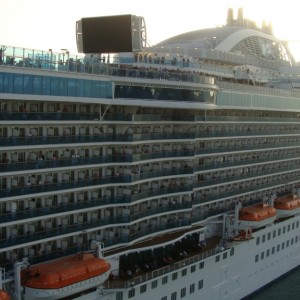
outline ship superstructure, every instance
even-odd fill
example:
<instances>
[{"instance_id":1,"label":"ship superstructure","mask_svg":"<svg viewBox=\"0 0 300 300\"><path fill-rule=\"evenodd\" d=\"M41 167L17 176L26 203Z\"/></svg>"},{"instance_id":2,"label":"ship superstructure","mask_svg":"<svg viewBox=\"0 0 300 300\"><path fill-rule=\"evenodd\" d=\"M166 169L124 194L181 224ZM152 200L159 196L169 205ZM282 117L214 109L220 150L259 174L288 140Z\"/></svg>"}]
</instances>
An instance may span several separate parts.
<instances>
[{"instance_id":1,"label":"ship superstructure","mask_svg":"<svg viewBox=\"0 0 300 300\"><path fill-rule=\"evenodd\" d=\"M3 287L16 299L60 299L63 294L75 299L103 299L107 300L144 299L241 299L297 266L299 262L299 206L290 203L276 208L282 198L298 194L300 169L300 98L297 68L293 66L294 61L285 45L271 34L270 27L260 30L241 17L234 21L229 13L227 26L181 34L155 46L113 55L94 54L75 56L68 52L58 53L2 46L0 54L0 208L0 267L4 269ZM43 290L43 284L26 284L26 270L50 269L49 262L60 263L59 259L72 255L83 260L90 258L97 250L96 244L101 243L101 261L105 266L105 277L100 271L91 277L83 278L62 269L65 285L47 285L51 292ZM249 212L244 207L265 207L271 204L272 219L261 223L261 212L256 210L242 227L238 216ZM78 273L89 268L89 264L78 267ZM46 280L59 276L51 274Z\"/></svg>"}]
</instances>

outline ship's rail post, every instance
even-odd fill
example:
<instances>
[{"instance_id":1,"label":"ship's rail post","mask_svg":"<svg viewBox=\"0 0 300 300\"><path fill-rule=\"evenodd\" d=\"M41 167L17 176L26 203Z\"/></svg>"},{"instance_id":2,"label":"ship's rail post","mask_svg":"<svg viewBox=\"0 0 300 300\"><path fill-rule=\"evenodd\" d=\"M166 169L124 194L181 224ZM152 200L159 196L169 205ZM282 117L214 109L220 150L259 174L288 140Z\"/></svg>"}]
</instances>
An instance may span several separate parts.
<instances>
[{"instance_id":1,"label":"ship's rail post","mask_svg":"<svg viewBox=\"0 0 300 300\"><path fill-rule=\"evenodd\" d=\"M103 258L103 255L104 243L96 240L92 240L94 241L91 241L91 248L95 249L96 247L96 254L98 258Z\"/></svg>"},{"instance_id":2,"label":"ship's rail post","mask_svg":"<svg viewBox=\"0 0 300 300\"><path fill-rule=\"evenodd\" d=\"M27 258L25 258L21 261L19 261L14 264L14 268L15 284L14 299L17 300L22 300L22 295L23 289L21 285L21 272L22 268L29 266L29 263Z\"/></svg>"}]
</instances>

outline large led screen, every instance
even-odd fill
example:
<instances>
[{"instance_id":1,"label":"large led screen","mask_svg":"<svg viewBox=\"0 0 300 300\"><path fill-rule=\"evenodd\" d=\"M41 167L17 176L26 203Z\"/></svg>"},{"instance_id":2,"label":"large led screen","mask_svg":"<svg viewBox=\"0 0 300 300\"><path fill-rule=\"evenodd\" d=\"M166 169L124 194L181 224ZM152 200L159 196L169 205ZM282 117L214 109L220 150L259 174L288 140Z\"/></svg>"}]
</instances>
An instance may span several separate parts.
<instances>
[{"instance_id":1,"label":"large led screen","mask_svg":"<svg viewBox=\"0 0 300 300\"><path fill-rule=\"evenodd\" d=\"M83 18L79 21L77 23L77 47L79 52L88 53L105 53L128 52L132 52L132 15L120 15L118 16L92 17L88 18Z\"/></svg>"}]
</instances>

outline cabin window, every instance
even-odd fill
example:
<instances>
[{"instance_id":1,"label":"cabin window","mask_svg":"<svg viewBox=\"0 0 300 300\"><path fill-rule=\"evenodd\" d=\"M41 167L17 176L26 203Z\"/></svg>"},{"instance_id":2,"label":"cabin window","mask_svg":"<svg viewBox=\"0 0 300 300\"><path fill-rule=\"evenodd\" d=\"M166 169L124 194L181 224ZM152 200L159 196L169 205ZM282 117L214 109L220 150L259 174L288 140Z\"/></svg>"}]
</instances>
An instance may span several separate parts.
<instances>
[{"instance_id":1,"label":"cabin window","mask_svg":"<svg viewBox=\"0 0 300 300\"><path fill-rule=\"evenodd\" d=\"M154 282L153 280L151 284L152 288L153 289L157 287L157 280L154 280Z\"/></svg>"},{"instance_id":2,"label":"cabin window","mask_svg":"<svg viewBox=\"0 0 300 300\"><path fill-rule=\"evenodd\" d=\"M280 244L278 244L277 247L277 252L281 251L280 250Z\"/></svg>"},{"instance_id":3,"label":"cabin window","mask_svg":"<svg viewBox=\"0 0 300 300\"><path fill-rule=\"evenodd\" d=\"M172 274L172 280L176 280L178 276L178 273L176 272Z\"/></svg>"},{"instance_id":4,"label":"cabin window","mask_svg":"<svg viewBox=\"0 0 300 300\"><path fill-rule=\"evenodd\" d=\"M146 291L146 286L147 288L146 284L145 284L141 286L140 289L140 293L145 293Z\"/></svg>"},{"instance_id":5,"label":"cabin window","mask_svg":"<svg viewBox=\"0 0 300 300\"><path fill-rule=\"evenodd\" d=\"M182 277L187 275L187 269L183 269L181 273L183 274L181 274L182 276Z\"/></svg>"},{"instance_id":6,"label":"cabin window","mask_svg":"<svg viewBox=\"0 0 300 300\"><path fill-rule=\"evenodd\" d=\"M290 229L290 223L287 227L287 230L289 233Z\"/></svg>"},{"instance_id":7,"label":"cabin window","mask_svg":"<svg viewBox=\"0 0 300 300\"><path fill-rule=\"evenodd\" d=\"M272 247L272 254L276 253L275 252L275 247L276 246Z\"/></svg>"},{"instance_id":8,"label":"cabin window","mask_svg":"<svg viewBox=\"0 0 300 300\"><path fill-rule=\"evenodd\" d=\"M277 237L276 236L276 230L274 230L273 233L273 238Z\"/></svg>"},{"instance_id":9,"label":"cabin window","mask_svg":"<svg viewBox=\"0 0 300 300\"><path fill-rule=\"evenodd\" d=\"M199 269L203 269L204 267L204 262L203 261L199 263Z\"/></svg>"},{"instance_id":10,"label":"cabin window","mask_svg":"<svg viewBox=\"0 0 300 300\"><path fill-rule=\"evenodd\" d=\"M292 223L292 230L296 229L295 228L295 223Z\"/></svg>"},{"instance_id":11,"label":"cabin window","mask_svg":"<svg viewBox=\"0 0 300 300\"><path fill-rule=\"evenodd\" d=\"M162 278L162 284L166 284L168 281L168 276L166 276Z\"/></svg>"},{"instance_id":12,"label":"cabin window","mask_svg":"<svg viewBox=\"0 0 300 300\"><path fill-rule=\"evenodd\" d=\"M199 281L198 284L198 288L199 290L203 288L203 279Z\"/></svg>"},{"instance_id":13,"label":"cabin window","mask_svg":"<svg viewBox=\"0 0 300 300\"><path fill-rule=\"evenodd\" d=\"M177 292L173 292L171 295L171 300L176 300L177 298Z\"/></svg>"},{"instance_id":14,"label":"cabin window","mask_svg":"<svg viewBox=\"0 0 300 300\"><path fill-rule=\"evenodd\" d=\"M287 240L286 243L286 247L289 247L289 240Z\"/></svg>"},{"instance_id":15,"label":"cabin window","mask_svg":"<svg viewBox=\"0 0 300 300\"><path fill-rule=\"evenodd\" d=\"M269 232L267 236L267 239L270 240L271 238L271 232Z\"/></svg>"},{"instance_id":16,"label":"cabin window","mask_svg":"<svg viewBox=\"0 0 300 300\"><path fill-rule=\"evenodd\" d=\"M255 262L258 262L259 258L259 257L258 253L255 257Z\"/></svg>"},{"instance_id":17,"label":"cabin window","mask_svg":"<svg viewBox=\"0 0 300 300\"><path fill-rule=\"evenodd\" d=\"M186 288L182 288L181 291L181 298L184 298L186 295Z\"/></svg>"},{"instance_id":18,"label":"cabin window","mask_svg":"<svg viewBox=\"0 0 300 300\"><path fill-rule=\"evenodd\" d=\"M284 225L283 229L283 233L284 235L286 231L286 227Z\"/></svg>"},{"instance_id":19,"label":"cabin window","mask_svg":"<svg viewBox=\"0 0 300 300\"><path fill-rule=\"evenodd\" d=\"M261 255L261 260L265 259L264 258L264 252L262 252Z\"/></svg>"},{"instance_id":20,"label":"cabin window","mask_svg":"<svg viewBox=\"0 0 300 300\"><path fill-rule=\"evenodd\" d=\"M234 248L231 248L230 252L230 256L233 256L234 254Z\"/></svg>"},{"instance_id":21,"label":"cabin window","mask_svg":"<svg viewBox=\"0 0 300 300\"><path fill-rule=\"evenodd\" d=\"M190 294L194 293L195 291L195 284L194 283L190 285Z\"/></svg>"},{"instance_id":22,"label":"cabin window","mask_svg":"<svg viewBox=\"0 0 300 300\"><path fill-rule=\"evenodd\" d=\"M223 259L226 259L227 257L227 252L224 252L223 255Z\"/></svg>"},{"instance_id":23,"label":"cabin window","mask_svg":"<svg viewBox=\"0 0 300 300\"><path fill-rule=\"evenodd\" d=\"M285 243L283 242L282 241L281 249L284 249L285 247Z\"/></svg>"},{"instance_id":24,"label":"cabin window","mask_svg":"<svg viewBox=\"0 0 300 300\"><path fill-rule=\"evenodd\" d=\"M282 235L281 234L281 228L279 228L278 231L278 236Z\"/></svg>"},{"instance_id":25,"label":"cabin window","mask_svg":"<svg viewBox=\"0 0 300 300\"><path fill-rule=\"evenodd\" d=\"M195 272L196 268L196 266L194 265L192 266L191 267L191 273Z\"/></svg>"},{"instance_id":26,"label":"cabin window","mask_svg":"<svg viewBox=\"0 0 300 300\"><path fill-rule=\"evenodd\" d=\"M123 300L123 293L121 292L117 292L116 296L116 300Z\"/></svg>"},{"instance_id":27,"label":"cabin window","mask_svg":"<svg viewBox=\"0 0 300 300\"><path fill-rule=\"evenodd\" d=\"M265 241L265 235L263 235L262 238L262 243L266 242Z\"/></svg>"},{"instance_id":28,"label":"cabin window","mask_svg":"<svg viewBox=\"0 0 300 300\"><path fill-rule=\"evenodd\" d=\"M256 241L256 245L259 245L260 243L260 237L257 237Z\"/></svg>"},{"instance_id":29,"label":"cabin window","mask_svg":"<svg viewBox=\"0 0 300 300\"><path fill-rule=\"evenodd\" d=\"M167 296L165 296L160 299L162 300L167 300Z\"/></svg>"},{"instance_id":30,"label":"cabin window","mask_svg":"<svg viewBox=\"0 0 300 300\"><path fill-rule=\"evenodd\" d=\"M266 257L269 257L270 253L270 249L267 249L266 253Z\"/></svg>"},{"instance_id":31,"label":"cabin window","mask_svg":"<svg viewBox=\"0 0 300 300\"><path fill-rule=\"evenodd\" d=\"M218 254L215 259L216 262L219 262L220 260L220 256Z\"/></svg>"},{"instance_id":32,"label":"cabin window","mask_svg":"<svg viewBox=\"0 0 300 300\"><path fill-rule=\"evenodd\" d=\"M129 289L128 296L128 298L133 298L135 295L135 290L133 287L130 291Z\"/></svg>"}]
</instances>

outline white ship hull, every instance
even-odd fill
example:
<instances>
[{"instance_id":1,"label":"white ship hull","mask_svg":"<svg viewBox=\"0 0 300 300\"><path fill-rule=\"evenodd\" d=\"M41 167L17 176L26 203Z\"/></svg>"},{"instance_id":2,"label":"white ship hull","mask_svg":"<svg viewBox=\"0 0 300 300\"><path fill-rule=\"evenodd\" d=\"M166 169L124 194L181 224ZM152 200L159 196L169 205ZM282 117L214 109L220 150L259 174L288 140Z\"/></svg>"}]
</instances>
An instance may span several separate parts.
<instances>
[{"instance_id":1,"label":"white ship hull","mask_svg":"<svg viewBox=\"0 0 300 300\"><path fill-rule=\"evenodd\" d=\"M179 299L183 293L188 300L197 300L201 299L210 300L238 300L242 299L295 268L300 264L300 239L299 232L300 216L275 224L272 224L263 229L253 233L253 239L240 242L232 242L233 250L225 250L203 260L187 265L176 271L178 275L176 280L172 280L172 274L176 272L170 272L138 285L134 285L123 291L123 300L135 298L140 300L160 299L167 295L168 300L172 294L177 294L177 299ZM117 292L109 289L103 289L103 296L99 295L99 299L114 300ZM140 290L142 285L146 285L146 292L141 294ZM134 288L135 292L135 297L127 297ZM290 232L282 233L284 227L286 228L290 227ZM152 289L152 282L157 280L157 287ZM182 276L184 271L185 269L188 275ZM195 271L191 272L192 267L195 266ZM161 283L165 280L167 280L166 284ZM204 263L203 268L199 266ZM281 234L278 237L278 230ZM259 238L260 242L256 242Z\"/></svg>"}]
</instances>

